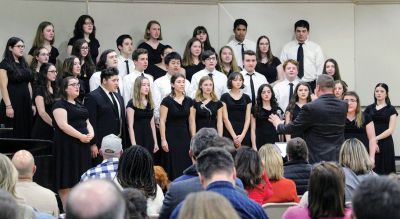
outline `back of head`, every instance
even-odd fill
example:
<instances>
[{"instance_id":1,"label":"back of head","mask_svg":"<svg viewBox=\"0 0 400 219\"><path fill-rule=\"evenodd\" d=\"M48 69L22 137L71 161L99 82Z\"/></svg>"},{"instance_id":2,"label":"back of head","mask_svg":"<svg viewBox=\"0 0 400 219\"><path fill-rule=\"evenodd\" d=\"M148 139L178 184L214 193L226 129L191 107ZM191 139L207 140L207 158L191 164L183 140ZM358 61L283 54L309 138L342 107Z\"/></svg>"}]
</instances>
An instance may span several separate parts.
<instances>
[{"instance_id":1,"label":"back of head","mask_svg":"<svg viewBox=\"0 0 400 219\"><path fill-rule=\"evenodd\" d=\"M349 168L355 173L358 175L363 174L365 174L373 169L373 165L370 159L367 151L363 143L357 139L355 138L350 138L352 139L348 139L342 144L339 155L339 162L341 166Z\"/></svg>"},{"instance_id":2,"label":"back of head","mask_svg":"<svg viewBox=\"0 0 400 219\"><path fill-rule=\"evenodd\" d=\"M219 173L224 174L228 176L232 174L234 170L234 162L232 156L225 149L221 148L211 147L201 152L197 159L197 170L201 176L208 180L212 178L214 174Z\"/></svg>"},{"instance_id":3,"label":"back of head","mask_svg":"<svg viewBox=\"0 0 400 219\"><path fill-rule=\"evenodd\" d=\"M147 218L147 200L142 191L132 188L125 188L122 192L122 194L125 200L126 204L126 218L129 219L143 219Z\"/></svg>"},{"instance_id":4,"label":"back of head","mask_svg":"<svg viewBox=\"0 0 400 219\"><path fill-rule=\"evenodd\" d=\"M193 137L190 144L190 149L192 153L193 156L196 157L200 154L200 152L208 148L211 144L218 136L218 134L216 130L212 128L203 128L199 130Z\"/></svg>"},{"instance_id":5,"label":"back of head","mask_svg":"<svg viewBox=\"0 0 400 219\"><path fill-rule=\"evenodd\" d=\"M113 134L109 134L102 139L100 151L104 158L105 159L116 157L119 157L122 151L122 139L117 136Z\"/></svg>"},{"instance_id":6,"label":"back of head","mask_svg":"<svg viewBox=\"0 0 400 219\"><path fill-rule=\"evenodd\" d=\"M322 74L320 75L319 75L316 81L316 85L319 86L320 89L325 90L329 90L333 91L334 87L334 81L332 76L326 74Z\"/></svg>"},{"instance_id":7,"label":"back of head","mask_svg":"<svg viewBox=\"0 0 400 219\"><path fill-rule=\"evenodd\" d=\"M12 196L12 195L5 191L1 189L0 190L0 219L17 219L18 217L18 206L16 201L15 200Z\"/></svg>"},{"instance_id":8,"label":"back of head","mask_svg":"<svg viewBox=\"0 0 400 219\"><path fill-rule=\"evenodd\" d=\"M33 169L35 165L33 156L32 155L29 151L24 150L20 150L15 153L12 159L12 162L13 164L16 168L20 177L23 176L28 177L32 177L33 175Z\"/></svg>"},{"instance_id":9,"label":"back of head","mask_svg":"<svg viewBox=\"0 0 400 219\"><path fill-rule=\"evenodd\" d=\"M377 177L369 177L362 181L358 186L355 191L353 195L352 205L353 209L353 213L357 219L378 219L382 218L389 219L400 219L400 186L399 182L393 179L389 179L388 177L380 176L381 177L375 176Z\"/></svg>"},{"instance_id":10,"label":"back of head","mask_svg":"<svg viewBox=\"0 0 400 219\"><path fill-rule=\"evenodd\" d=\"M230 202L223 196L217 193L213 192L205 191L201 191L203 192L192 193L187 196L178 217L180 219L192 218L193 219L205 219L203 218L212 219L238 219L240 218Z\"/></svg>"},{"instance_id":11,"label":"back of head","mask_svg":"<svg viewBox=\"0 0 400 219\"><path fill-rule=\"evenodd\" d=\"M163 167L156 165L154 168L155 178L158 185L165 191L167 190L170 183L170 181L166 172Z\"/></svg>"},{"instance_id":12,"label":"back of head","mask_svg":"<svg viewBox=\"0 0 400 219\"><path fill-rule=\"evenodd\" d=\"M301 138L297 137L292 139L287 143L286 152L288 155L289 160L302 160L307 161L308 159L308 150L306 142Z\"/></svg>"},{"instance_id":13,"label":"back of head","mask_svg":"<svg viewBox=\"0 0 400 219\"><path fill-rule=\"evenodd\" d=\"M257 152L251 148L246 146L243 146L239 148L235 158L235 164L237 173L237 177L241 179L245 188L253 188L260 184L261 182L263 170L262 163L260 158Z\"/></svg>"},{"instance_id":14,"label":"back of head","mask_svg":"<svg viewBox=\"0 0 400 219\"><path fill-rule=\"evenodd\" d=\"M15 188L17 181L18 177L18 173L16 169L8 157L3 154L0 153L0 189L2 189L8 192L16 198L16 193Z\"/></svg>"},{"instance_id":15,"label":"back of head","mask_svg":"<svg viewBox=\"0 0 400 219\"><path fill-rule=\"evenodd\" d=\"M265 144L259 149L258 154L259 154L262 161L264 161L264 166L270 180L279 180L284 177L283 176L283 160L281 155L278 151L277 147L273 144Z\"/></svg>"},{"instance_id":16,"label":"back of head","mask_svg":"<svg viewBox=\"0 0 400 219\"><path fill-rule=\"evenodd\" d=\"M345 194L344 190L345 186L345 178L343 170L339 165L333 162L322 162L315 165L311 173L309 181L308 197L309 205L308 207L311 218L330 217L340 217L344 216L345 202Z\"/></svg>"},{"instance_id":17,"label":"back of head","mask_svg":"<svg viewBox=\"0 0 400 219\"><path fill-rule=\"evenodd\" d=\"M113 182L104 180L89 180L79 184L73 188L68 197L66 209L66 218L71 219L109 219L107 218L123 219L125 215L126 204L120 192Z\"/></svg>"}]
</instances>

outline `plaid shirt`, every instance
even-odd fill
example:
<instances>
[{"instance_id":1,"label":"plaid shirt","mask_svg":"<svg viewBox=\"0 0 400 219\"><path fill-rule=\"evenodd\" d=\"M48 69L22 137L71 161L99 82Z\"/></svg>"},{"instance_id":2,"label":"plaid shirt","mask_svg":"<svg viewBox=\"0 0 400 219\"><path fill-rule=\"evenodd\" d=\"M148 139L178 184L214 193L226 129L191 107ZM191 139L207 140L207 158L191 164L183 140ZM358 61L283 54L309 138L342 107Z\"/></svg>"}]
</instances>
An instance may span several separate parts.
<instances>
[{"instance_id":1,"label":"plaid shirt","mask_svg":"<svg viewBox=\"0 0 400 219\"><path fill-rule=\"evenodd\" d=\"M108 179L113 180L115 177L118 170L118 163L119 159L117 158L110 158L106 160L104 160L98 165L97 166L90 169L84 173L81 177L81 182L85 181L89 179Z\"/></svg>"}]
</instances>

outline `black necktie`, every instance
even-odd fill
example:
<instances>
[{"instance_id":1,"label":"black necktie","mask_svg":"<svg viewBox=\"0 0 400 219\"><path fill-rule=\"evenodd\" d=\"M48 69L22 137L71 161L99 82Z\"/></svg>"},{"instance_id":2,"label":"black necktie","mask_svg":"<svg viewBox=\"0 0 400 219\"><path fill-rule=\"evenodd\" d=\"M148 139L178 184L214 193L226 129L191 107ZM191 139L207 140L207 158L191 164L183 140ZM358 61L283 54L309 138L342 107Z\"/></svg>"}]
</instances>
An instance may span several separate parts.
<instances>
[{"instance_id":1,"label":"black necktie","mask_svg":"<svg viewBox=\"0 0 400 219\"><path fill-rule=\"evenodd\" d=\"M145 77L144 73L142 71L141 76L144 77Z\"/></svg>"},{"instance_id":2,"label":"black necktie","mask_svg":"<svg viewBox=\"0 0 400 219\"><path fill-rule=\"evenodd\" d=\"M126 66L126 73L129 74L130 73L129 68L128 60L125 60Z\"/></svg>"},{"instance_id":3,"label":"black necktie","mask_svg":"<svg viewBox=\"0 0 400 219\"><path fill-rule=\"evenodd\" d=\"M214 78L212 76L214 75L212 73L208 73L208 75L210 78Z\"/></svg>"},{"instance_id":4,"label":"black necktie","mask_svg":"<svg viewBox=\"0 0 400 219\"><path fill-rule=\"evenodd\" d=\"M291 99L293 94L293 85L294 85L291 81L289 84L290 88L289 93L289 103Z\"/></svg>"},{"instance_id":5,"label":"black necktie","mask_svg":"<svg viewBox=\"0 0 400 219\"><path fill-rule=\"evenodd\" d=\"M244 52L245 52L244 48L244 44L242 43L240 43L241 47L241 59L243 62L244 58Z\"/></svg>"},{"instance_id":6,"label":"black necktie","mask_svg":"<svg viewBox=\"0 0 400 219\"><path fill-rule=\"evenodd\" d=\"M111 97L113 104L114 109L115 109L119 116L118 110L118 106L115 98L112 92L109 92L109 94Z\"/></svg>"},{"instance_id":7,"label":"black necktie","mask_svg":"<svg viewBox=\"0 0 400 219\"><path fill-rule=\"evenodd\" d=\"M303 44L305 43L299 43L299 47L297 53L297 60L299 64L298 78L299 76L300 80L304 75L304 57Z\"/></svg>"},{"instance_id":8,"label":"black necktie","mask_svg":"<svg viewBox=\"0 0 400 219\"><path fill-rule=\"evenodd\" d=\"M249 75L250 79L251 94L252 100L252 105L254 106L256 101L255 98L256 100L255 96L255 92L254 83L252 77L254 74L248 74L250 73L246 74Z\"/></svg>"}]
</instances>

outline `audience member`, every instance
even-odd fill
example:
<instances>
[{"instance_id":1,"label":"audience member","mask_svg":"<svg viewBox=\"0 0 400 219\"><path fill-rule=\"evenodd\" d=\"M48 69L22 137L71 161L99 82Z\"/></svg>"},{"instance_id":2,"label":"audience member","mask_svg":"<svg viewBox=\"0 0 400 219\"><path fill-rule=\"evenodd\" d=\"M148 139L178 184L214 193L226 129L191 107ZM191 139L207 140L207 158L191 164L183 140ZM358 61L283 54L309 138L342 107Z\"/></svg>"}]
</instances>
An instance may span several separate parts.
<instances>
[{"instance_id":1,"label":"audience member","mask_svg":"<svg viewBox=\"0 0 400 219\"><path fill-rule=\"evenodd\" d=\"M166 172L162 166L160 166L156 165L155 167L154 165L154 169L156 181L157 183L163 191L164 195L166 193L168 188L169 188L170 181Z\"/></svg>"},{"instance_id":2,"label":"audience member","mask_svg":"<svg viewBox=\"0 0 400 219\"><path fill-rule=\"evenodd\" d=\"M294 31L296 40L290 42L285 45L282 50L280 58L281 61L284 62L289 59L293 59L299 62L298 76L301 80L309 83L313 91L316 86L316 80L318 75L322 74L324 61L323 53L321 47L317 44L309 40L309 35L310 27L309 23L305 20L298 20L294 26Z\"/></svg>"},{"instance_id":3,"label":"audience member","mask_svg":"<svg viewBox=\"0 0 400 219\"><path fill-rule=\"evenodd\" d=\"M343 95L346 91L347 92L348 87L346 83L344 81L340 80L336 80L335 82L334 80L334 93L335 97L339 99L343 99Z\"/></svg>"},{"instance_id":4,"label":"audience member","mask_svg":"<svg viewBox=\"0 0 400 219\"><path fill-rule=\"evenodd\" d=\"M2 189L0 189L0 210L1 208L0 214L0 218L5 219L18 219L18 207L16 202L12 196L7 192Z\"/></svg>"},{"instance_id":5,"label":"audience member","mask_svg":"<svg viewBox=\"0 0 400 219\"><path fill-rule=\"evenodd\" d=\"M37 184L38 183L33 182L33 176L37 170L35 163L34 158L30 152L25 150L20 150L15 153L12 159L12 162L16 168L18 172L18 182L16 183L15 190L19 197L23 198L26 204L38 210L52 215L57 218L59 213L57 201L54 192Z\"/></svg>"},{"instance_id":6,"label":"audience member","mask_svg":"<svg viewBox=\"0 0 400 219\"><path fill-rule=\"evenodd\" d=\"M232 205L224 196L215 192L204 191L200 192L193 193L188 195L183 204L182 209L179 214L179 219L184 219L188 218L197 219L205 219L203 218L212 219L238 219L240 218L238 214L235 210Z\"/></svg>"},{"instance_id":7,"label":"audience member","mask_svg":"<svg viewBox=\"0 0 400 219\"><path fill-rule=\"evenodd\" d=\"M248 194L249 198L261 205L265 204L269 198L273 195L272 187L269 180L268 176L263 166L261 159L256 150L246 146L241 146L238 150L237 154L235 158L235 165L236 169L237 177L241 179Z\"/></svg>"},{"instance_id":8,"label":"audience member","mask_svg":"<svg viewBox=\"0 0 400 219\"><path fill-rule=\"evenodd\" d=\"M105 179L114 180L118 171L118 167L119 159L123 151L122 146L122 140L117 136L113 134L108 135L103 137L101 144L100 152L98 153L103 157L103 161L98 165L88 170L81 176L80 180L81 182L86 181L90 179Z\"/></svg>"},{"instance_id":9,"label":"audience member","mask_svg":"<svg viewBox=\"0 0 400 219\"><path fill-rule=\"evenodd\" d=\"M164 47L161 54L161 62L154 65L149 65L147 69L146 68L146 72L153 76L154 81L159 78L164 76L167 72L168 71L165 63L165 57L170 53L174 51L170 45L164 45Z\"/></svg>"},{"instance_id":10,"label":"audience member","mask_svg":"<svg viewBox=\"0 0 400 219\"><path fill-rule=\"evenodd\" d=\"M122 188L135 188L141 190L144 194L147 199L147 216L158 215L161 209L164 197L163 193L161 188L157 185L154 173L154 169L153 160L151 154L147 150L142 147L137 145L133 145L125 150L120 159L118 169L117 177L117 181Z\"/></svg>"},{"instance_id":11,"label":"audience member","mask_svg":"<svg viewBox=\"0 0 400 219\"><path fill-rule=\"evenodd\" d=\"M244 61L244 53L246 50L250 50L254 52L256 51L256 43L246 38L248 24L247 23L244 19L236 19L234 22L233 27L234 39L233 39L226 45L232 48L235 55L237 64L242 68L244 64L243 59Z\"/></svg>"},{"instance_id":12,"label":"audience member","mask_svg":"<svg viewBox=\"0 0 400 219\"><path fill-rule=\"evenodd\" d=\"M375 154L375 171L379 174L388 174L394 172L396 172L395 163L394 142L393 141L392 135L396 129L396 122L398 114L394 106L391 104L389 96L389 89L386 83L379 83L375 86L374 93L374 103L368 106L365 111L372 119L374 123L375 127L376 138L375 138L378 143L379 149L379 153Z\"/></svg>"},{"instance_id":13,"label":"audience member","mask_svg":"<svg viewBox=\"0 0 400 219\"><path fill-rule=\"evenodd\" d=\"M240 72L241 70L236 61L235 55L231 47L227 46L223 46L220 50L219 53L217 69L226 75L229 76L230 73L235 72Z\"/></svg>"},{"instance_id":14,"label":"audience member","mask_svg":"<svg viewBox=\"0 0 400 219\"><path fill-rule=\"evenodd\" d=\"M344 132L346 116L348 106L347 103L337 99L333 94L333 88L334 84L331 76L323 74L318 77L317 81L316 94L319 98L314 101L304 105L296 119L292 122L286 125L282 124L278 116L272 114L269 119L277 128L278 133L287 134L292 134L300 131L304 131L304 135L309 151L309 159L312 164L321 161L337 161L341 144L344 142Z\"/></svg>"},{"instance_id":15,"label":"audience member","mask_svg":"<svg viewBox=\"0 0 400 219\"><path fill-rule=\"evenodd\" d=\"M190 81L191 81L193 74L201 70L205 67L201 60L202 46L201 41L194 37L189 40L186 45L183 55L182 67L185 69L186 78Z\"/></svg>"},{"instance_id":16,"label":"audience member","mask_svg":"<svg viewBox=\"0 0 400 219\"><path fill-rule=\"evenodd\" d=\"M344 193L345 176L341 167L337 164L333 162L322 162L313 167L310 177L308 195L309 203L307 207L301 205L290 207L286 210L282 217L284 219L288 219L299 218L303 219L322 218L327 218L350 219L352 210L348 207L345 206Z\"/></svg>"},{"instance_id":17,"label":"audience member","mask_svg":"<svg viewBox=\"0 0 400 219\"><path fill-rule=\"evenodd\" d=\"M265 212L260 205L250 199L245 195L235 190L234 186L236 175L233 158L225 149L219 148L208 148L200 153L200 154L197 158L197 169L199 173L200 180L204 188L208 191L218 193L227 198L241 218L268 218ZM170 218L177 218L181 210L182 203L176 207Z\"/></svg>"},{"instance_id":18,"label":"audience member","mask_svg":"<svg viewBox=\"0 0 400 219\"><path fill-rule=\"evenodd\" d=\"M322 74L327 74L331 76L332 76L335 81L337 80L341 80L341 77L338 64L337 61L331 58L330 58L325 61L323 70Z\"/></svg>"},{"instance_id":19,"label":"audience member","mask_svg":"<svg viewBox=\"0 0 400 219\"><path fill-rule=\"evenodd\" d=\"M284 61L283 66L285 78L283 81L277 82L273 88L276 96L277 101L280 107L284 110L286 110L289 103L294 93L294 89L300 81L299 81L297 77L298 73L298 62L294 60L291 59Z\"/></svg>"},{"instance_id":20,"label":"audience member","mask_svg":"<svg viewBox=\"0 0 400 219\"><path fill-rule=\"evenodd\" d=\"M133 48L134 48L133 44L133 40L131 36L127 34L123 34L118 37L116 41L118 52L119 50L120 54L118 57L118 66L119 76L122 78L133 71L135 67L134 63L132 59Z\"/></svg>"},{"instance_id":21,"label":"audience member","mask_svg":"<svg viewBox=\"0 0 400 219\"><path fill-rule=\"evenodd\" d=\"M55 39L54 26L51 22L47 21L43 21L38 25L37 30L35 36L33 40L32 46L28 53L27 59L27 63L30 65L35 58L34 51L38 49L39 48L43 48L47 49L47 53L48 55L47 57L49 62L55 65L56 65L57 58L59 54L59 52L57 48L53 46Z\"/></svg>"},{"instance_id":22,"label":"audience member","mask_svg":"<svg viewBox=\"0 0 400 219\"><path fill-rule=\"evenodd\" d=\"M202 44L202 50L205 51L210 50L214 52L214 53L216 52L214 48L212 47L210 42L209 35L206 28L203 26L198 26L193 30L193 34L192 37L194 37L198 39Z\"/></svg>"},{"instance_id":23,"label":"audience member","mask_svg":"<svg viewBox=\"0 0 400 219\"><path fill-rule=\"evenodd\" d=\"M354 191L360 183L368 177L378 175L372 171L373 167L373 164L370 159L363 143L355 138L351 138L346 140L342 145L339 156L339 163L343 168L345 176L345 191L346 201L351 202L352 196Z\"/></svg>"},{"instance_id":24,"label":"audience member","mask_svg":"<svg viewBox=\"0 0 400 219\"><path fill-rule=\"evenodd\" d=\"M147 23L145 31L144 38L146 41L138 45L138 50L139 48L146 49L148 52L148 64L150 65L154 65L160 62L161 62L161 56L164 45L159 42L163 39L161 31L161 26L159 22L155 20L152 20Z\"/></svg>"},{"instance_id":25,"label":"audience member","mask_svg":"<svg viewBox=\"0 0 400 219\"><path fill-rule=\"evenodd\" d=\"M378 219L382 218L389 219L400 219L400 201L398 198L400 195L400 187L399 182L393 179L386 177L370 177L367 178L359 184L354 193L352 201L353 214L352 217L354 219Z\"/></svg>"},{"instance_id":26,"label":"audience member","mask_svg":"<svg viewBox=\"0 0 400 219\"><path fill-rule=\"evenodd\" d=\"M308 151L306 142L301 138L297 137L288 141L286 149L286 153L289 160L284 164L284 178L290 179L294 181L296 185L296 190L298 195L302 195L306 192L308 188L308 184L312 167L308 162Z\"/></svg>"},{"instance_id":27,"label":"audience member","mask_svg":"<svg viewBox=\"0 0 400 219\"><path fill-rule=\"evenodd\" d=\"M264 164L265 171L269 178L272 188L273 194L265 201L268 203L293 202L299 202L299 199L297 195L295 182L292 180L284 177L283 160L280 153L278 151L277 147L273 144L266 144L260 148L258 152Z\"/></svg>"},{"instance_id":28,"label":"audience member","mask_svg":"<svg viewBox=\"0 0 400 219\"><path fill-rule=\"evenodd\" d=\"M73 188L68 198L66 213L66 218L75 219L100 219L107 218L120 219L124 219L126 210L126 204L124 199L121 193L118 189L112 182L104 180L94 179L96 180L89 180L85 182L79 184Z\"/></svg>"},{"instance_id":29,"label":"audience member","mask_svg":"<svg viewBox=\"0 0 400 219\"><path fill-rule=\"evenodd\" d=\"M283 70L282 65L280 60L272 54L271 43L268 37L264 35L258 38L257 43L256 54L257 64L254 71L258 72L266 77L267 81L272 84L275 84L276 81L280 81L284 79Z\"/></svg>"},{"instance_id":30,"label":"audience member","mask_svg":"<svg viewBox=\"0 0 400 219\"><path fill-rule=\"evenodd\" d=\"M147 213L147 202L146 198L143 193L143 192L138 189L132 188L126 188L122 190L122 196L124 197L126 204L126 213L125 215L126 219L146 219L148 218Z\"/></svg>"}]
</instances>

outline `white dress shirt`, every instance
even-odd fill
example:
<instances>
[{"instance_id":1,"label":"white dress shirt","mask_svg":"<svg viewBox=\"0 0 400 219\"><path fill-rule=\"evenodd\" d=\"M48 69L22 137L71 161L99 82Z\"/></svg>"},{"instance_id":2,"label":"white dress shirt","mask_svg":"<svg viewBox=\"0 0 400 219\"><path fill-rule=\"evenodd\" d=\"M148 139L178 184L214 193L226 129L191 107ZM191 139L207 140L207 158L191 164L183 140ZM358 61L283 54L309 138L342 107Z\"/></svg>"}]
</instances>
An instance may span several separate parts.
<instances>
[{"instance_id":1,"label":"white dress shirt","mask_svg":"<svg viewBox=\"0 0 400 219\"><path fill-rule=\"evenodd\" d=\"M256 43L250 40L246 39L242 42L237 41L235 38L226 45L231 47L234 53L238 66L243 67L243 63L242 50L241 44L245 45L244 46L244 51L249 50L256 51Z\"/></svg>"},{"instance_id":2,"label":"white dress shirt","mask_svg":"<svg viewBox=\"0 0 400 219\"><path fill-rule=\"evenodd\" d=\"M316 80L317 76L321 74L323 70L324 64L324 58L322 50L320 46L312 41L306 40L303 45L304 59L304 75L301 79L302 81L309 82ZM281 54L280 59L282 63L289 59L297 60L297 53L299 46L298 41L291 41L284 46Z\"/></svg>"},{"instance_id":3,"label":"white dress shirt","mask_svg":"<svg viewBox=\"0 0 400 219\"><path fill-rule=\"evenodd\" d=\"M226 75L214 69L214 71L210 72L206 69L202 69L204 70L199 71L192 76L190 90L190 94L189 96L194 99L200 80L202 77L207 76L211 73L214 84L214 90L219 100L220 96L228 91L227 86L227 79Z\"/></svg>"},{"instance_id":4,"label":"white dress shirt","mask_svg":"<svg viewBox=\"0 0 400 219\"><path fill-rule=\"evenodd\" d=\"M152 91L153 99L155 107L154 112L154 116L157 122L158 120L159 122L159 113L160 105L163 99L164 98L171 93L171 76L169 73L165 73L167 74L155 80L154 83ZM186 94L189 94L190 90L190 83L186 78L185 81L185 90Z\"/></svg>"},{"instance_id":5,"label":"white dress shirt","mask_svg":"<svg viewBox=\"0 0 400 219\"><path fill-rule=\"evenodd\" d=\"M116 101L117 105L119 118L121 118L121 107L117 98L114 94L112 94L110 96L110 91L109 91L105 88L102 86L100 86L106 94L110 101L114 104L111 96L112 95Z\"/></svg>"},{"instance_id":6,"label":"white dress shirt","mask_svg":"<svg viewBox=\"0 0 400 219\"><path fill-rule=\"evenodd\" d=\"M259 87L263 84L268 84L268 82L265 76L259 73L254 71L252 78L254 86L255 98L257 98L257 95ZM244 86L243 92L246 93L252 100L252 96L250 82L250 76L249 76L247 71L245 70L241 71L241 72L244 78L244 82L245 88Z\"/></svg>"},{"instance_id":7,"label":"white dress shirt","mask_svg":"<svg viewBox=\"0 0 400 219\"><path fill-rule=\"evenodd\" d=\"M97 71L99 72L96 72L90 77L89 82L90 92L98 88L101 84L101 79L100 74L101 76L101 71ZM119 88L119 92L122 96L123 94L123 78L119 75L118 74L119 82L118 81Z\"/></svg>"},{"instance_id":8,"label":"white dress shirt","mask_svg":"<svg viewBox=\"0 0 400 219\"><path fill-rule=\"evenodd\" d=\"M137 71L138 70L133 70L130 74L126 75L123 79L123 89L124 91L123 96L125 104L125 107L131 98L132 100L133 90L133 86L136 79L138 77L144 74L145 77L149 79L151 89L153 85L153 76L150 75L146 73Z\"/></svg>"},{"instance_id":9,"label":"white dress shirt","mask_svg":"<svg viewBox=\"0 0 400 219\"><path fill-rule=\"evenodd\" d=\"M290 87L289 83L293 83L293 93L295 90L295 88L299 82L298 78L291 82L289 80L285 79L284 81L279 82L275 84L273 88L275 95L276 98L280 108L284 111L286 111L286 109L289 103L289 95Z\"/></svg>"},{"instance_id":10,"label":"white dress shirt","mask_svg":"<svg viewBox=\"0 0 400 219\"><path fill-rule=\"evenodd\" d=\"M128 58L128 59L125 58L121 55L119 55L118 58L118 65L117 67L119 71L119 74L122 78L127 75L126 59L128 62L129 72L133 72L135 68L135 66L133 60Z\"/></svg>"}]
</instances>

